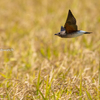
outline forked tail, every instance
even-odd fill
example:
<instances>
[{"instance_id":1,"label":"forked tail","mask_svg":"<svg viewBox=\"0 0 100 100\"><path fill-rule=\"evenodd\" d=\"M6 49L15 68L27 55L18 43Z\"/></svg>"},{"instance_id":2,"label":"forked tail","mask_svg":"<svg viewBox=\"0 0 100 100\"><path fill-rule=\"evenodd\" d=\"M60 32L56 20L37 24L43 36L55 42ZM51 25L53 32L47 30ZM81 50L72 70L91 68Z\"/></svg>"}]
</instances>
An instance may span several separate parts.
<instances>
[{"instance_id":1,"label":"forked tail","mask_svg":"<svg viewBox=\"0 0 100 100\"><path fill-rule=\"evenodd\" d=\"M89 34L93 32L91 32L86 32L83 34Z\"/></svg>"}]
</instances>

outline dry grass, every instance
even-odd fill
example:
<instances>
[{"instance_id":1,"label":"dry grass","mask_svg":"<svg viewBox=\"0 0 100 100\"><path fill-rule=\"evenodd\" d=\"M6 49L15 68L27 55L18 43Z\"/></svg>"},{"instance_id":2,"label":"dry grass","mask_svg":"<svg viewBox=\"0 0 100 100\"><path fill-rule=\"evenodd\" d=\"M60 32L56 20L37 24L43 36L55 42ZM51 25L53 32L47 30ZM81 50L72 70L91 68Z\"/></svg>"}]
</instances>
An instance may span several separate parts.
<instances>
[{"instance_id":1,"label":"dry grass","mask_svg":"<svg viewBox=\"0 0 100 100\"><path fill-rule=\"evenodd\" d=\"M84 0L78 1L80 0L74 0L70 1L66 0L60 1L62 0L1 0L0 3L0 48L6 49L9 48L13 48L13 51L0 51L0 100L100 100L99 94L100 96L99 76L98 78L99 73L99 69L100 65L99 66L100 42L100 31L99 33L100 25L100 1L92 0ZM71 9L73 13L77 20L78 28L88 31L92 31L93 33L89 35L85 35L78 37L70 39L64 39L54 36L54 33L57 33L60 29L60 25L64 25L67 15L69 9Z\"/></svg>"}]
</instances>

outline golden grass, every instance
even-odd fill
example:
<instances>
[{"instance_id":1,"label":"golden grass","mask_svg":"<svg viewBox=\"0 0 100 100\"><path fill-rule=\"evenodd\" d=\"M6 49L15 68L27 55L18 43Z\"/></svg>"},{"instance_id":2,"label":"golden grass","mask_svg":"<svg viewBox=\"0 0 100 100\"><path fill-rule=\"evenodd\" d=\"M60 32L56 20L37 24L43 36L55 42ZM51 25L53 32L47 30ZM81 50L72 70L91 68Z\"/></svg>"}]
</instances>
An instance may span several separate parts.
<instances>
[{"instance_id":1,"label":"golden grass","mask_svg":"<svg viewBox=\"0 0 100 100\"><path fill-rule=\"evenodd\" d=\"M20 0L1 0L0 3L0 48L5 49L12 48L14 51L0 51L0 100L100 100L100 90L99 79L98 75L100 76L99 71L100 63L99 65L100 55L100 35L99 31L100 23L100 1L92 0L80 0L82 1L76 0L69 1L67 0ZM60 29L61 25L64 25L67 15L69 9L71 9L73 13L77 20L78 29L82 29L88 31L94 32L91 34L69 39L64 39L54 36Z\"/></svg>"}]
</instances>

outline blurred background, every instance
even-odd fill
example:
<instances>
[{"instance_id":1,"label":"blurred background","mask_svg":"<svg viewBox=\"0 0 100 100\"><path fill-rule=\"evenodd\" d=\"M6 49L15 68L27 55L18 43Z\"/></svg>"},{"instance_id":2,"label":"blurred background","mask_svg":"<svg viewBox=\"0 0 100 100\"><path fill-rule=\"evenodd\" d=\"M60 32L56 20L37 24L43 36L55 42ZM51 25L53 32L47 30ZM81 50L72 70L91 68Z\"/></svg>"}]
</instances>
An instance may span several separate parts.
<instances>
[{"instance_id":1,"label":"blurred background","mask_svg":"<svg viewBox=\"0 0 100 100\"><path fill-rule=\"evenodd\" d=\"M13 51L0 51L0 98L3 99L15 100L19 99L26 100L38 99L49 100L47 99L53 100L57 99L66 100L83 100L81 99L88 100L99 100L99 95L100 95L99 91L98 76L99 61L100 49L100 8L100 2L95 0L71 0L73 1L67 0L10 0L1 0L0 3L0 49L8 49L12 47ZM92 34L87 34L74 38L61 38L54 35L55 33L59 32L61 27L65 24L69 9L71 10L77 21L78 29L92 32Z\"/></svg>"}]
</instances>

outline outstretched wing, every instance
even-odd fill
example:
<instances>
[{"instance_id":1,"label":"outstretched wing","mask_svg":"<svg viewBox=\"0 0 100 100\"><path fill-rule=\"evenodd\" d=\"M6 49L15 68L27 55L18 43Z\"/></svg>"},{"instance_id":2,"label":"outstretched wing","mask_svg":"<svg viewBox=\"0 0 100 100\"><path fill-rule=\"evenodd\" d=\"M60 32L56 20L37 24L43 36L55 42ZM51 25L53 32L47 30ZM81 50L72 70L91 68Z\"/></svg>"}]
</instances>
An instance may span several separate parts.
<instances>
[{"instance_id":1,"label":"outstretched wing","mask_svg":"<svg viewBox=\"0 0 100 100\"><path fill-rule=\"evenodd\" d=\"M64 27L67 33L69 33L77 31L76 19L74 17L70 10L69 11L68 16L65 24Z\"/></svg>"}]
</instances>

